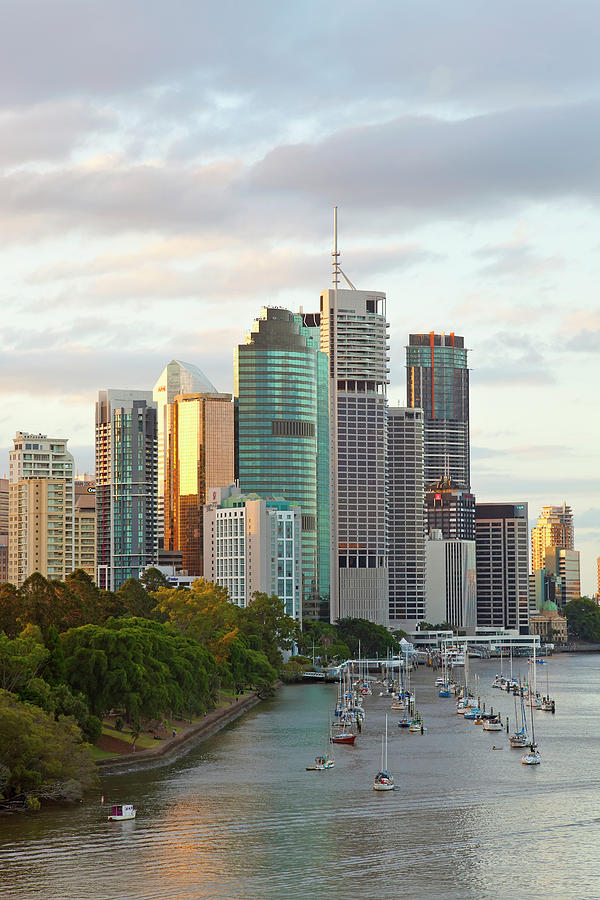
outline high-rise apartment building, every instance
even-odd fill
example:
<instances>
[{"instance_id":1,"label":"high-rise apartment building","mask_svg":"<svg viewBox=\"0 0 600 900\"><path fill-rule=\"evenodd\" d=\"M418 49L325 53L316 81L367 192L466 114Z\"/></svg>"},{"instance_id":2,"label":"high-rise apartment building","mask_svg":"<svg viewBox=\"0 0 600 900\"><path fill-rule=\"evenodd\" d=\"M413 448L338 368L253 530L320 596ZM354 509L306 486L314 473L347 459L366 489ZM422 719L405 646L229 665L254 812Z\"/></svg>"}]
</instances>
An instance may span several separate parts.
<instances>
[{"instance_id":1,"label":"high-rise apartment building","mask_svg":"<svg viewBox=\"0 0 600 900\"><path fill-rule=\"evenodd\" d=\"M561 610L567 602L581 597L580 558L579 551L556 547L546 549L544 560L544 571L560 578L561 590L560 598L555 601Z\"/></svg>"},{"instance_id":2,"label":"high-rise apartment building","mask_svg":"<svg viewBox=\"0 0 600 900\"><path fill-rule=\"evenodd\" d=\"M256 591L278 596L285 606L286 613L296 619L301 618L302 604L302 556L301 509L280 498L262 499L255 494L243 495L238 488L230 486L209 489L209 502L204 509L204 543L205 577L227 588L231 601L242 607L247 606Z\"/></svg>"},{"instance_id":3,"label":"high-rise apartment building","mask_svg":"<svg viewBox=\"0 0 600 900\"><path fill-rule=\"evenodd\" d=\"M178 394L167 408L168 416L166 442L167 463L164 489L165 551L182 552L182 568L188 575L204 575L203 556L203 508L207 498L206 491L209 486L230 484L234 477L234 410L231 394L203 393Z\"/></svg>"},{"instance_id":4,"label":"high-rise apartment building","mask_svg":"<svg viewBox=\"0 0 600 900\"><path fill-rule=\"evenodd\" d=\"M9 479L5 478L0 478L0 545L7 546L8 542L9 499Z\"/></svg>"},{"instance_id":5,"label":"high-rise apartment building","mask_svg":"<svg viewBox=\"0 0 600 900\"><path fill-rule=\"evenodd\" d=\"M97 544L97 584L101 589L116 590L130 577L137 578L145 567L157 563L157 414L151 391L109 389L100 391L96 407L95 431Z\"/></svg>"},{"instance_id":6,"label":"high-rise apartment building","mask_svg":"<svg viewBox=\"0 0 600 900\"><path fill-rule=\"evenodd\" d=\"M462 540L475 540L475 498L473 494L453 483L449 477L442 477L435 483L428 485L425 495L425 502L428 533L439 530L445 539Z\"/></svg>"},{"instance_id":7,"label":"high-rise apartment building","mask_svg":"<svg viewBox=\"0 0 600 900\"><path fill-rule=\"evenodd\" d=\"M454 484L468 491L470 486L469 403L469 371L467 367L467 350L464 345L464 338L453 333L447 334L410 334L407 349L407 405L414 408L423 408L425 415L425 485L435 483L446 473Z\"/></svg>"},{"instance_id":8,"label":"high-rise apartment building","mask_svg":"<svg viewBox=\"0 0 600 900\"><path fill-rule=\"evenodd\" d=\"M9 513L8 580L18 586L22 585L28 576L38 571L47 578L63 580L74 568L74 512L73 457L66 448L67 440L50 438L45 435L17 432L9 458L10 483L9 488Z\"/></svg>"},{"instance_id":9,"label":"high-rise apartment building","mask_svg":"<svg viewBox=\"0 0 600 900\"><path fill-rule=\"evenodd\" d=\"M318 495L329 487L319 478L322 463L319 459L319 428L325 427L320 415L324 402L319 395L319 350L315 349L300 317L285 309L269 307L262 310L245 342L236 348L234 360L234 387L236 426L236 470L240 489L245 493L255 493L264 499L280 495L290 504L302 508L302 538L303 616L317 618L320 613L320 589L324 586L319 574L319 509L328 504L328 497Z\"/></svg>"},{"instance_id":10,"label":"high-rise apartment building","mask_svg":"<svg viewBox=\"0 0 600 900\"><path fill-rule=\"evenodd\" d=\"M574 529L572 509L563 502L563 506L547 506L543 507L537 523L532 529L531 534L532 562L532 571L540 570L545 568L545 558L547 550L556 549L574 550Z\"/></svg>"},{"instance_id":11,"label":"high-rise apartment building","mask_svg":"<svg viewBox=\"0 0 600 900\"><path fill-rule=\"evenodd\" d=\"M516 629L522 634L528 633L529 614L528 565L528 503L513 504L505 503L476 503L476 571L477 593L477 626L497 626Z\"/></svg>"},{"instance_id":12,"label":"high-rise apartment building","mask_svg":"<svg viewBox=\"0 0 600 900\"><path fill-rule=\"evenodd\" d=\"M74 569L83 569L95 582L96 578L96 523L95 482L91 480L76 480L74 487Z\"/></svg>"},{"instance_id":13,"label":"high-rise apartment building","mask_svg":"<svg viewBox=\"0 0 600 900\"><path fill-rule=\"evenodd\" d=\"M389 609L387 522L387 417L388 343L386 315L386 297L384 293L333 288L320 293L321 348L329 357L330 410L331 422L330 435L333 481L331 512L331 544L332 556L331 579L331 618L360 617L387 625Z\"/></svg>"},{"instance_id":14,"label":"high-rise apartment building","mask_svg":"<svg viewBox=\"0 0 600 900\"><path fill-rule=\"evenodd\" d=\"M414 630L418 623L426 619L425 596L425 531L426 527L423 497L424 489L424 453L423 410L398 407L388 407L388 448L389 506L389 623L408 632Z\"/></svg>"},{"instance_id":15,"label":"high-rise apartment building","mask_svg":"<svg viewBox=\"0 0 600 900\"><path fill-rule=\"evenodd\" d=\"M166 440L171 424L169 416L172 411L172 405L176 395L196 393L218 393L216 389L205 375L197 366L178 360L171 360L165 367L154 386L152 394L157 410L158 501L157 524L159 550L164 548L164 495L167 466L167 447Z\"/></svg>"},{"instance_id":16,"label":"high-rise apartment building","mask_svg":"<svg viewBox=\"0 0 600 900\"><path fill-rule=\"evenodd\" d=\"M436 529L431 532L426 544L426 590L427 620L434 625L449 623L455 627L473 634L477 623L476 552L475 541L444 538L441 531Z\"/></svg>"}]
</instances>

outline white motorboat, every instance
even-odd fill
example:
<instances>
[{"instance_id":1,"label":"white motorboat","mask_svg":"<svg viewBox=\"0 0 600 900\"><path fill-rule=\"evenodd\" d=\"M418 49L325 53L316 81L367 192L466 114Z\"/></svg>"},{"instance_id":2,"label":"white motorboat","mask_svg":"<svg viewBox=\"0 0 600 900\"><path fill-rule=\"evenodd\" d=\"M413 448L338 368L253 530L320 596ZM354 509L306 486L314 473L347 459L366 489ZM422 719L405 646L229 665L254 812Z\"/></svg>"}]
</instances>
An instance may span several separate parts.
<instances>
[{"instance_id":1,"label":"white motorboat","mask_svg":"<svg viewBox=\"0 0 600 900\"><path fill-rule=\"evenodd\" d=\"M130 804L114 804L111 809L111 814L107 817L109 821L121 821L133 819L136 817L136 808Z\"/></svg>"},{"instance_id":2,"label":"white motorboat","mask_svg":"<svg viewBox=\"0 0 600 900\"><path fill-rule=\"evenodd\" d=\"M503 730L503 726L499 718L495 718L491 719L484 719L482 727L484 731L494 732L498 732Z\"/></svg>"}]
</instances>

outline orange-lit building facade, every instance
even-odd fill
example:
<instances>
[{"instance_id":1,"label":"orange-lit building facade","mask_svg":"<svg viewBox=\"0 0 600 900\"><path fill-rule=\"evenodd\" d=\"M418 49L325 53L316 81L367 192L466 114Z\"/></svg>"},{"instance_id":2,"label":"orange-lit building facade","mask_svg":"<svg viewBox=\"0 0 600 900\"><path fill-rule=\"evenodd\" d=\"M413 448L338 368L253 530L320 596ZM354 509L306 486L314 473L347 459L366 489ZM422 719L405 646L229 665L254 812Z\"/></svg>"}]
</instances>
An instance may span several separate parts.
<instances>
[{"instance_id":1,"label":"orange-lit building facade","mask_svg":"<svg viewBox=\"0 0 600 900\"><path fill-rule=\"evenodd\" d=\"M166 451L167 456L164 511L165 517L165 550L182 552L182 569L190 575L204 575L203 554L203 506L206 502L207 488L231 483L234 479L234 409L230 394L195 393L177 395L168 410L167 423L168 429Z\"/></svg>"}]
</instances>

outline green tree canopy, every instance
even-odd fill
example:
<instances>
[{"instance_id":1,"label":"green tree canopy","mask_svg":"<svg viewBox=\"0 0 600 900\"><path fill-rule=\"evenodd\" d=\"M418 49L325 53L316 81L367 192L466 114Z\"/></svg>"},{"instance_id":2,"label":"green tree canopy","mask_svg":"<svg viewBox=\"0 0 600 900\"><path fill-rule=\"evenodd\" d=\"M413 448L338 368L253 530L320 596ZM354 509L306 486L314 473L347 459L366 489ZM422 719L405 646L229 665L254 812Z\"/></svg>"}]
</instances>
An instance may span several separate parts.
<instances>
[{"instance_id":1,"label":"green tree canopy","mask_svg":"<svg viewBox=\"0 0 600 900\"><path fill-rule=\"evenodd\" d=\"M282 665L281 649L291 649L293 645L300 637L300 628L299 623L285 613L285 604L276 596L270 596L262 592L255 592L250 602L246 608L240 611L239 622L240 631L245 635L254 636L259 639L261 649L273 667L278 668Z\"/></svg>"},{"instance_id":2,"label":"green tree canopy","mask_svg":"<svg viewBox=\"0 0 600 900\"><path fill-rule=\"evenodd\" d=\"M19 636L12 639L0 632L0 689L11 692L17 692L33 678L38 674L50 655L49 651L40 643L31 636Z\"/></svg>"},{"instance_id":3,"label":"green tree canopy","mask_svg":"<svg viewBox=\"0 0 600 900\"><path fill-rule=\"evenodd\" d=\"M15 636L21 629L18 618L20 602L17 590L15 586L7 582L0 584L0 631L2 631L10 637Z\"/></svg>"},{"instance_id":4,"label":"green tree canopy","mask_svg":"<svg viewBox=\"0 0 600 900\"><path fill-rule=\"evenodd\" d=\"M194 639L211 652L220 665L228 659L229 649L238 636L239 607L229 601L226 588L203 579L198 579L192 583L190 590L178 590L174 588L161 588L156 592L157 610L182 634Z\"/></svg>"},{"instance_id":5,"label":"green tree canopy","mask_svg":"<svg viewBox=\"0 0 600 900\"><path fill-rule=\"evenodd\" d=\"M382 625L378 625L361 618L343 618L337 622L340 639L347 645L354 656L358 655L359 645L362 657L385 656L389 652L397 653L399 649L399 644L395 637Z\"/></svg>"},{"instance_id":6,"label":"green tree canopy","mask_svg":"<svg viewBox=\"0 0 600 900\"><path fill-rule=\"evenodd\" d=\"M578 640L596 642L600 641L600 607L593 601L589 598L583 597L581 598L572 600L563 606L563 613L567 619L568 629Z\"/></svg>"},{"instance_id":7,"label":"green tree canopy","mask_svg":"<svg viewBox=\"0 0 600 900\"><path fill-rule=\"evenodd\" d=\"M143 572L143 573L140 577L140 581L147 592L152 593L158 591L160 587L169 588L169 583L165 575L156 567L152 567Z\"/></svg>"},{"instance_id":8,"label":"green tree canopy","mask_svg":"<svg viewBox=\"0 0 600 900\"><path fill-rule=\"evenodd\" d=\"M122 615L128 615L135 617L151 618L156 602L149 594L142 583L138 580L134 578L128 578L121 587L117 590L117 599L123 603L123 611Z\"/></svg>"}]
</instances>

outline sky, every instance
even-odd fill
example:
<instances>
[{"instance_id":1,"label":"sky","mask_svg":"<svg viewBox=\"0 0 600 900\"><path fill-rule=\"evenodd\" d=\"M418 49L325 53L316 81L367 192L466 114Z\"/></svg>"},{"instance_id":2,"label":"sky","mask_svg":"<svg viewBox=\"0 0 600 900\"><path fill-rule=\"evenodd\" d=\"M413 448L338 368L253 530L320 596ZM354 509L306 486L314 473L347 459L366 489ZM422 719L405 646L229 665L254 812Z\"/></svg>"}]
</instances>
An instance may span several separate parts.
<instances>
[{"instance_id":1,"label":"sky","mask_svg":"<svg viewBox=\"0 0 600 900\"><path fill-rule=\"evenodd\" d=\"M436 330L463 334L471 354L472 487L479 501L528 502L531 526L543 505L569 503L575 512L576 548L582 552L582 588L588 594L596 591L595 560L600 553L600 513L598 388L600 197L600 63L597 49L600 5L584 0L507 0L502 4L436 0L314 2L163 0L4 0L0 6L0 299L4 316L0 336L0 461L4 469L16 429L67 437L80 471L93 469L94 401L102 388L150 389L172 357L199 365L220 391L232 390L232 354L263 304L317 310L320 290L331 286L332 206L338 205L341 266L357 288L387 291L391 339L390 403L406 400L404 358L408 333Z\"/></svg>"}]
</instances>

